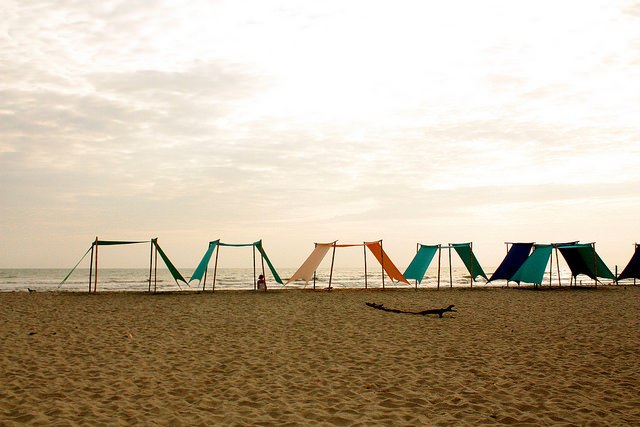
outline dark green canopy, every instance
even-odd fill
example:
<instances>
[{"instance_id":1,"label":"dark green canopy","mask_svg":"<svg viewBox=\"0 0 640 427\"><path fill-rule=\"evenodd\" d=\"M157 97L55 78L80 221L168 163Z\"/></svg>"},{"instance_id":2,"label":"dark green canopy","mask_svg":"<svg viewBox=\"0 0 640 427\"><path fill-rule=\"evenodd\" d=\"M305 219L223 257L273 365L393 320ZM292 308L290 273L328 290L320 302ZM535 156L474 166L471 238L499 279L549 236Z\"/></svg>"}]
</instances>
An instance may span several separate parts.
<instances>
[{"instance_id":1,"label":"dark green canopy","mask_svg":"<svg viewBox=\"0 0 640 427\"><path fill-rule=\"evenodd\" d=\"M487 281L488 279L486 275L476 258L472 251L471 243L463 243L459 244L451 244L451 247L455 249L458 254L469 272L473 277L474 281L478 276L485 278Z\"/></svg>"},{"instance_id":2,"label":"dark green canopy","mask_svg":"<svg viewBox=\"0 0 640 427\"><path fill-rule=\"evenodd\" d=\"M144 241L112 241L98 240L93 242L93 245L105 246L114 245L126 245L131 244L148 243L149 241L150 240Z\"/></svg>"},{"instance_id":3,"label":"dark green canopy","mask_svg":"<svg viewBox=\"0 0 640 427\"><path fill-rule=\"evenodd\" d=\"M574 277L583 274L595 280L599 277L614 280L616 280L615 276L605 264L596 252L594 244L575 244L571 245L557 246L565 259Z\"/></svg>"},{"instance_id":4,"label":"dark green canopy","mask_svg":"<svg viewBox=\"0 0 640 427\"><path fill-rule=\"evenodd\" d=\"M66 281L71 275L86 256L95 246L123 245L144 243L148 243L150 240L144 241L113 241L99 240L97 237L96 240L92 242L91 246L89 248L81 258L71 270L65 277L58 286L59 287L66 282Z\"/></svg>"}]
</instances>

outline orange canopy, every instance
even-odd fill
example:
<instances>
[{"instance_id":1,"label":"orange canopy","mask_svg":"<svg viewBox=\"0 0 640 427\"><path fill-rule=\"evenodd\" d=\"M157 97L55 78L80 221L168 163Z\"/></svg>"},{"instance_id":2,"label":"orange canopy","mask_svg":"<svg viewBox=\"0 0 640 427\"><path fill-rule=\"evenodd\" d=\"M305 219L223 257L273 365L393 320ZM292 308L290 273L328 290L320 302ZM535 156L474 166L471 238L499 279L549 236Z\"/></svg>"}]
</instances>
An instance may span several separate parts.
<instances>
[{"instance_id":1,"label":"orange canopy","mask_svg":"<svg viewBox=\"0 0 640 427\"><path fill-rule=\"evenodd\" d=\"M314 250L299 268L286 283L287 284L295 280L301 279L308 283L313 276L313 273L322 261L330 248L366 246L382 266L384 271L386 272L390 279L403 282L409 284L402 274L389 258L382 248L381 240L372 242L367 242L356 244L337 244L336 242L328 243L317 243Z\"/></svg>"},{"instance_id":2,"label":"orange canopy","mask_svg":"<svg viewBox=\"0 0 640 427\"><path fill-rule=\"evenodd\" d=\"M382 266L385 271L392 280L401 281L410 284L407 280L403 275L388 257L382 248L381 241L374 242L364 242L367 247Z\"/></svg>"}]
</instances>

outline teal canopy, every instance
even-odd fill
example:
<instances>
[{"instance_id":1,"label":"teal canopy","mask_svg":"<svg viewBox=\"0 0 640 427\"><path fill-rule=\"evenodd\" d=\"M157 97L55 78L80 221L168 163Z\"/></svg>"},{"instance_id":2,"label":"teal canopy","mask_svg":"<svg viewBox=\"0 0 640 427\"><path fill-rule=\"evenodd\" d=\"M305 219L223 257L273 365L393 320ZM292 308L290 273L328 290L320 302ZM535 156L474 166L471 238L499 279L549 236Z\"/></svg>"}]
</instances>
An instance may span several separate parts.
<instances>
[{"instance_id":1,"label":"teal canopy","mask_svg":"<svg viewBox=\"0 0 640 427\"><path fill-rule=\"evenodd\" d=\"M157 238L152 239L152 243L156 246L157 250L178 286L180 287L178 280L180 280L188 285L188 283L177 269L173 264L168 257L160 247L157 242Z\"/></svg>"},{"instance_id":2,"label":"teal canopy","mask_svg":"<svg viewBox=\"0 0 640 427\"><path fill-rule=\"evenodd\" d=\"M439 247L438 245L421 245L418 251L403 275L407 279L417 280L420 284L432 260Z\"/></svg>"},{"instance_id":3,"label":"teal canopy","mask_svg":"<svg viewBox=\"0 0 640 427\"><path fill-rule=\"evenodd\" d=\"M189 282L196 280L201 281L203 276L214 250L215 250L216 246L220 247L224 246L231 247L255 247L261 254L268 266L275 281L280 284L284 283L278 274L263 248L260 240L252 243L240 244L233 244L220 242L220 240L211 241L207 250L190 279Z\"/></svg>"},{"instance_id":4,"label":"teal canopy","mask_svg":"<svg viewBox=\"0 0 640 427\"><path fill-rule=\"evenodd\" d=\"M469 272L473 277L474 281L478 276L485 278L487 281L488 279L482 268L476 258L472 251L470 243L465 243L461 244L450 244L456 251L460 257Z\"/></svg>"},{"instance_id":5,"label":"teal canopy","mask_svg":"<svg viewBox=\"0 0 640 427\"><path fill-rule=\"evenodd\" d=\"M219 240L209 242L209 246L205 254L200 262L189 280L189 284L192 281L197 280L200 282L206 270L211 257L215 249L219 243Z\"/></svg>"},{"instance_id":6,"label":"teal canopy","mask_svg":"<svg viewBox=\"0 0 640 427\"><path fill-rule=\"evenodd\" d=\"M522 265L511 278L510 281L532 283L541 285L552 251L553 247L552 245L535 245L534 250Z\"/></svg>"}]
</instances>

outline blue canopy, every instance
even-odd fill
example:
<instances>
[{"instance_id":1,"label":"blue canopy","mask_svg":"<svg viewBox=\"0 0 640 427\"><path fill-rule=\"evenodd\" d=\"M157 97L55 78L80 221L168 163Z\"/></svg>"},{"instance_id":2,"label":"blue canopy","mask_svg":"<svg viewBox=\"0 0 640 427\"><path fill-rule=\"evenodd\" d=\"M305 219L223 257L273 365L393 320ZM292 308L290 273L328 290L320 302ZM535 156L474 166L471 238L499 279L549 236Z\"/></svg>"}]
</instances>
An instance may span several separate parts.
<instances>
[{"instance_id":1,"label":"blue canopy","mask_svg":"<svg viewBox=\"0 0 640 427\"><path fill-rule=\"evenodd\" d=\"M489 280L489 282L496 280L505 280L509 281L518 270L524 263L526 261L533 246L533 243L513 243L503 261L495 271Z\"/></svg>"},{"instance_id":2,"label":"blue canopy","mask_svg":"<svg viewBox=\"0 0 640 427\"><path fill-rule=\"evenodd\" d=\"M640 279L640 245L636 244L634 253L631 259L619 276L617 280L620 280L632 278L636 278Z\"/></svg>"}]
</instances>

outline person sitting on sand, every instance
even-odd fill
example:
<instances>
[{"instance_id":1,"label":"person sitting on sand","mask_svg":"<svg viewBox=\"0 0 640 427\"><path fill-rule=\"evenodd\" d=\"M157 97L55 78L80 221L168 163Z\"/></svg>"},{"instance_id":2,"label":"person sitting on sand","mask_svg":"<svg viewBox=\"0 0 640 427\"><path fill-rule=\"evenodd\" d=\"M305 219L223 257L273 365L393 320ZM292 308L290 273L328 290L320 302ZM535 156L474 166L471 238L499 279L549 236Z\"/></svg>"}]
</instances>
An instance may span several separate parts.
<instances>
[{"instance_id":1,"label":"person sitting on sand","mask_svg":"<svg viewBox=\"0 0 640 427\"><path fill-rule=\"evenodd\" d=\"M267 290L266 281L264 277L264 275L260 274L257 283L257 289L260 290Z\"/></svg>"}]
</instances>

